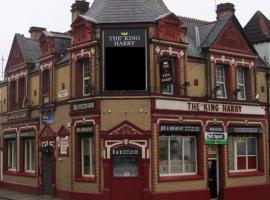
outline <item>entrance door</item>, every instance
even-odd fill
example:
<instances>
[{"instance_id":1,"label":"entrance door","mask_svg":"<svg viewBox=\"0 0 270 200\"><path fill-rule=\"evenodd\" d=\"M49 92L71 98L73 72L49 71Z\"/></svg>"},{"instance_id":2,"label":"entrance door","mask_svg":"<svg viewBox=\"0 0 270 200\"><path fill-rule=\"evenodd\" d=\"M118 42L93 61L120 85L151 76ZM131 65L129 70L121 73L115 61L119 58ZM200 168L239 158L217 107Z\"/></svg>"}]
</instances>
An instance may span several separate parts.
<instances>
[{"instance_id":1,"label":"entrance door","mask_svg":"<svg viewBox=\"0 0 270 200\"><path fill-rule=\"evenodd\" d=\"M113 150L112 161L112 182L111 188L112 196L112 200L141 200L142 196L142 190L141 163L141 159L137 149L132 149L126 148L124 149L119 149Z\"/></svg>"},{"instance_id":2,"label":"entrance door","mask_svg":"<svg viewBox=\"0 0 270 200\"><path fill-rule=\"evenodd\" d=\"M217 177L217 160L215 159L209 159L208 162L208 183L211 195L211 199L219 198L218 197L218 189L217 182L218 184Z\"/></svg>"},{"instance_id":3,"label":"entrance door","mask_svg":"<svg viewBox=\"0 0 270 200\"><path fill-rule=\"evenodd\" d=\"M52 153L50 152L46 153L42 153L42 186L42 190L44 195L52 195L52 164L51 166L52 158Z\"/></svg>"}]
</instances>

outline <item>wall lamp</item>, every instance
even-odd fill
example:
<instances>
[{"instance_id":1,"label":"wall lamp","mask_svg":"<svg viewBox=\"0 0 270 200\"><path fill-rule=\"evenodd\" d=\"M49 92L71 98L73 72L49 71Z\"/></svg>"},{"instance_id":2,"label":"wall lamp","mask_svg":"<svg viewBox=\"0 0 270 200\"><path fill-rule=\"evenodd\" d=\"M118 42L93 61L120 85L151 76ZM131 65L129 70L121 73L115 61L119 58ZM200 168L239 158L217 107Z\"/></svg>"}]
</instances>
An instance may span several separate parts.
<instances>
[{"instance_id":1,"label":"wall lamp","mask_svg":"<svg viewBox=\"0 0 270 200\"><path fill-rule=\"evenodd\" d=\"M185 81L182 86L182 89L184 89L184 95L187 96L187 87L191 86L190 85L190 82L186 81Z\"/></svg>"}]
</instances>

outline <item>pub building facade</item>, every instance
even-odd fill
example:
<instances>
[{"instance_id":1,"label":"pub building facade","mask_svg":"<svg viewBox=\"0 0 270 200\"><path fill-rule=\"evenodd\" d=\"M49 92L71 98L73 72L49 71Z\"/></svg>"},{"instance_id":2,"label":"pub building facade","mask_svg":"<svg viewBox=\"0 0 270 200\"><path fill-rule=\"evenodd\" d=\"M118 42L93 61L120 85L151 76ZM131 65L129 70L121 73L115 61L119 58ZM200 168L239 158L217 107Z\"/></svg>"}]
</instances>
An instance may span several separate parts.
<instances>
[{"instance_id":1,"label":"pub building facade","mask_svg":"<svg viewBox=\"0 0 270 200\"><path fill-rule=\"evenodd\" d=\"M230 3L219 4L217 8L217 21L210 22L178 16L169 11L162 0L151 1L145 0L139 1L127 0L124 4L119 0L94 0L90 7L88 2L76 1L72 6L72 18L71 31L65 33L51 32L39 27L30 27L31 39L16 33L11 49L5 72L5 80L0 83L1 95L1 187L40 195L44 194L67 199L118 200L124 199L137 200L195 200L221 199L225 200L256 199L264 200L270 198L269 177L268 127L266 65L258 65L257 55L234 14L234 5Z\"/></svg>"}]
</instances>

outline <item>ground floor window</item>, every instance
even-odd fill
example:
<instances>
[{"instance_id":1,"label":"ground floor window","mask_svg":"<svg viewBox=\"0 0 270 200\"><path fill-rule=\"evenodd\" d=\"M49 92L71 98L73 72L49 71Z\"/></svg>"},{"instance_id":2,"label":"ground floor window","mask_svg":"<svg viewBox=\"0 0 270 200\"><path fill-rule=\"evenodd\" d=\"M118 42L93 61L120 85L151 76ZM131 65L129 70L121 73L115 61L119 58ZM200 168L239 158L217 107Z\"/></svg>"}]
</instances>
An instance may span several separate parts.
<instances>
[{"instance_id":1,"label":"ground floor window","mask_svg":"<svg viewBox=\"0 0 270 200\"><path fill-rule=\"evenodd\" d=\"M35 170L35 143L34 139L28 139L24 141L24 168L26 172L34 172Z\"/></svg>"},{"instance_id":2,"label":"ground floor window","mask_svg":"<svg viewBox=\"0 0 270 200\"><path fill-rule=\"evenodd\" d=\"M194 136L177 136L171 135L173 136L160 136L159 145L159 151L160 155L159 164L159 171L161 176L180 175L185 175L196 174L197 172L196 141L196 137Z\"/></svg>"},{"instance_id":3,"label":"ground floor window","mask_svg":"<svg viewBox=\"0 0 270 200\"><path fill-rule=\"evenodd\" d=\"M235 171L254 171L258 169L258 164L257 137L229 137L229 167L230 171L234 172Z\"/></svg>"},{"instance_id":4,"label":"ground floor window","mask_svg":"<svg viewBox=\"0 0 270 200\"><path fill-rule=\"evenodd\" d=\"M8 140L7 143L7 158L8 166L8 170L13 170L15 171L17 167L17 145L16 140Z\"/></svg>"},{"instance_id":5,"label":"ground floor window","mask_svg":"<svg viewBox=\"0 0 270 200\"><path fill-rule=\"evenodd\" d=\"M93 137L89 136L83 136L85 137L81 137L81 175L84 176L93 176L94 174L94 155L93 146L94 148L93 141Z\"/></svg>"}]
</instances>

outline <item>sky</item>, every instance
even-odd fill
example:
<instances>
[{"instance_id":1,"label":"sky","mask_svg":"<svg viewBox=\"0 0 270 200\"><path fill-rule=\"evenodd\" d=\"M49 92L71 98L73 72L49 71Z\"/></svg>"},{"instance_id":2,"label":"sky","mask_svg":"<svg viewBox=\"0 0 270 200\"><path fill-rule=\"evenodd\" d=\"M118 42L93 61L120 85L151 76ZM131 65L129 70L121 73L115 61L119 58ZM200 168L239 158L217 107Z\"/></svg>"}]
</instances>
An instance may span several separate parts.
<instances>
[{"instance_id":1,"label":"sky","mask_svg":"<svg viewBox=\"0 0 270 200\"><path fill-rule=\"evenodd\" d=\"M29 37L28 29L32 26L46 27L50 31L64 32L70 29L71 17L70 9L75 0L2 0L0 2L0 28L1 26L0 35L0 78L1 76L1 69L2 65L5 67L13 40L15 32L23 34L27 37ZM221 3L230 2L234 4L236 10L235 14L243 27L258 9L259 10L270 19L270 0L258 0L254 1L246 0L232 0L228 1L218 0L164 0L168 8L177 15L200 19L207 21L214 21L216 17L215 9L215 5ZM92 4L93 0L86 0ZM4 62L2 63L2 57L4 58Z\"/></svg>"}]
</instances>

